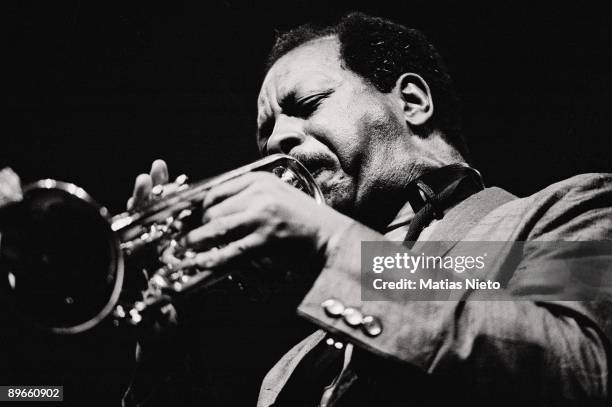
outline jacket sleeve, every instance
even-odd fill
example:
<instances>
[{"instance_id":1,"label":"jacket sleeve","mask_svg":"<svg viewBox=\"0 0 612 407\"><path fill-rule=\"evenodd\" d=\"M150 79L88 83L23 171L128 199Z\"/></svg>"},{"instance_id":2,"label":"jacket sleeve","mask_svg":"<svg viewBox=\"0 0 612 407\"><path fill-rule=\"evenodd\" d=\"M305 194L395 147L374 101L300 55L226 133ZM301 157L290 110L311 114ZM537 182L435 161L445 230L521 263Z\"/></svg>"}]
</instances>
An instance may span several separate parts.
<instances>
[{"instance_id":1,"label":"jacket sleeve","mask_svg":"<svg viewBox=\"0 0 612 407\"><path fill-rule=\"evenodd\" d=\"M609 346L606 332L612 313L610 287L602 287L598 301L588 302L535 300L549 289L544 283L535 289L523 290L528 277L538 273L543 260L537 249L525 252L509 285L492 300L472 302L471 293L466 293L465 301L403 301L396 296L386 301L361 301L360 241L382 240L382 236L355 222L333 247L321 273L299 307L298 313L323 328L354 344L370 363L363 375L384 377L392 372L418 372L439 379L447 377L455 388L483 398L495 395L544 401L584 399L604 400L610 392L609 373ZM612 241L612 184L609 176L592 176L577 179L535 197L532 203L537 208L525 222L530 224L521 238L527 241ZM359 310L364 317L376 317L383 329L374 336L361 325L349 324L345 319L326 312L324 303L330 299ZM610 271L608 267L602 270L576 270L580 273L607 273L600 281L610 281ZM396 388L402 383L385 383ZM567 253L556 253L561 256L572 255Z\"/></svg>"}]
</instances>

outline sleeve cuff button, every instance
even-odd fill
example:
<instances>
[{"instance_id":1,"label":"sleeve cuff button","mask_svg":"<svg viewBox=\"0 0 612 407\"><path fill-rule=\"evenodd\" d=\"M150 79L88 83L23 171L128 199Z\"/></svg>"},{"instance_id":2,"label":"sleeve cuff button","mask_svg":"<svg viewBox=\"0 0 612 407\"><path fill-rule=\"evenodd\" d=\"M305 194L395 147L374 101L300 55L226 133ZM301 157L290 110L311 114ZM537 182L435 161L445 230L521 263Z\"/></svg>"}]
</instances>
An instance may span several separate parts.
<instances>
[{"instance_id":1,"label":"sleeve cuff button","mask_svg":"<svg viewBox=\"0 0 612 407\"><path fill-rule=\"evenodd\" d=\"M363 317L362 313L358 310L354 308L348 307L344 310L343 315L343 319L346 324L352 327L356 327L360 325L362 323Z\"/></svg>"},{"instance_id":2,"label":"sleeve cuff button","mask_svg":"<svg viewBox=\"0 0 612 407\"><path fill-rule=\"evenodd\" d=\"M378 318L371 316L364 316L361 322L361 327L363 332L367 335L371 337L375 337L381 334L383 329L382 324Z\"/></svg>"},{"instance_id":3,"label":"sleeve cuff button","mask_svg":"<svg viewBox=\"0 0 612 407\"><path fill-rule=\"evenodd\" d=\"M327 315L333 318L337 318L341 316L345 312L345 307L340 301L333 299L328 299L321 304L324 310Z\"/></svg>"}]
</instances>

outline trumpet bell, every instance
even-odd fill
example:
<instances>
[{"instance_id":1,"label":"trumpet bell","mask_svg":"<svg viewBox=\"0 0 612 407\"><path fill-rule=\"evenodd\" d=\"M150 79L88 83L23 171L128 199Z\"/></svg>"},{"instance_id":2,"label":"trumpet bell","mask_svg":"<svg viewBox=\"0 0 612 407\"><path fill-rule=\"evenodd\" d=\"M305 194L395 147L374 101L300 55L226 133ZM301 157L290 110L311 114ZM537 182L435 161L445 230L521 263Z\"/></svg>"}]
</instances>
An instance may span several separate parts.
<instances>
[{"instance_id":1,"label":"trumpet bell","mask_svg":"<svg viewBox=\"0 0 612 407\"><path fill-rule=\"evenodd\" d=\"M324 204L324 197L308 170L297 160L289 156L277 154L194 184L175 181L175 191L152 201L147 205L112 217L82 189L72 184L51 180L39 181L24 188L23 199L0 208L0 294L9 298L8 302L23 319L45 330L60 334L80 333L95 326L109 316L117 326L125 323L135 326L153 318L169 305L230 278L233 271L221 272L176 265L192 253L189 248L182 248L178 242L185 233L201 224L202 201L211 188L252 171L271 172L283 181L309 195L320 204Z\"/></svg>"},{"instance_id":2,"label":"trumpet bell","mask_svg":"<svg viewBox=\"0 0 612 407\"><path fill-rule=\"evenodd\" d=\"M95 326L111 312L119 296L123 279L123 265L119 243L112 231L106 210L98 205L81 189L71 184L50 180L43 180L24 188L22 201L11 203L0 211L0 228L2 232L0 246L0 257L4 290L15 310L22 318L38 327L56 333L78 333Z\"/></svg>"}]
</instances>

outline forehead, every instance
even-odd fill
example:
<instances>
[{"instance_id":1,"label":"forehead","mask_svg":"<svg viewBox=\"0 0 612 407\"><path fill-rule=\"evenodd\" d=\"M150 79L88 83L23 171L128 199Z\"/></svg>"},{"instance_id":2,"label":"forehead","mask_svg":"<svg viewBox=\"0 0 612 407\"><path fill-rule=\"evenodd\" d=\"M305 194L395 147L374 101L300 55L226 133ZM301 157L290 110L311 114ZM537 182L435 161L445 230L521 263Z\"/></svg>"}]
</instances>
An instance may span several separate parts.
<instances>
[{"instance_id":1,"label":"forehead","mask_svg":"<svg viewBox=\"0 0 612 407\"><path fill-rule=\"evenodd\" d=\"M290 93L298 92L304 88L308 88L320 86L332 86L342 81L346 71L342 68L339 50L339 43L335 37L330 36L314 40L301 45L285 54L274 63L268 72L263 82L258 99L258 106L262 109L262 104L269 103L268 99L275 96L281 98Z\"/></svg>"}]
</instances>

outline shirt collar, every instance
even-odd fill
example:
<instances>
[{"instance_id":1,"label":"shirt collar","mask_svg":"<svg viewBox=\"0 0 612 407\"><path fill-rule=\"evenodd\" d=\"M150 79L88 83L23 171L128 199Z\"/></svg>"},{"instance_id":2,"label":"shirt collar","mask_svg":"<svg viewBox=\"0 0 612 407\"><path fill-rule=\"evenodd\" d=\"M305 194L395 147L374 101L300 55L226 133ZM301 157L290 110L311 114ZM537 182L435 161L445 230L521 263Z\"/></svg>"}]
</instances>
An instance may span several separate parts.
<instances>
[{"instance_id":1,"label":"shirt collar","mask_svg":"<svg viewBox=\"0 0 612 407\"><path fill-rule=\"evenodd\" d=\"M386 234L403 226L408 225L417 212L430 200L437 211L436 218L440 220L448 210L472 194L485 188L481 174L475 169L464 163L456 163L429 171L407 185L407 200L391 223L386 227Z\"/></svg>"}]
</instances>

